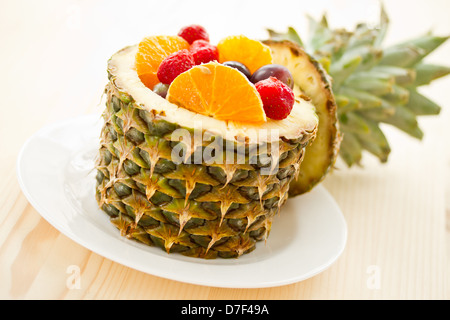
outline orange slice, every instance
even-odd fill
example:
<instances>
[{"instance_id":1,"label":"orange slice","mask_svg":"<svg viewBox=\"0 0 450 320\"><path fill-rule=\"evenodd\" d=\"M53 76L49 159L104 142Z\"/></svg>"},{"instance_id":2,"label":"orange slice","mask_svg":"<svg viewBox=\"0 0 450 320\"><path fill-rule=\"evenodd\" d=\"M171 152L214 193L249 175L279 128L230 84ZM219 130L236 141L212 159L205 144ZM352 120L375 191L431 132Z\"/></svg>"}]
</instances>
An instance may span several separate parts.
<instances>
[{"instance_id":1,"label":"orange slice","mask_svg":"<svg viewBox=\"0 0 450 320\"><path fill-rule=\"evenodd\" d=\"M214 62L209 63L196 66L178 76L171 84L168 91L167 96L168 101L191 111L215 118L219 120L228 120L241 122L262 123L266 121L266 118L262 101L254 85L250 83L246 76L236 69Z\"/></svg>"},{"instance_id":2,"label":"orange slice","mask_svg":"<svg viewBox=\"0 0 450 320\"><path fill-rule=\"evenodd\" d=\"M255 72L259 68L267 64L272 64L272 57L270 48L259 41L251 39L242 35L237 36L229 36L220 41L217 46L219 53L219 62L232 61L237 61L242 63L247 66L251 73Z\"/></svg>"},{"instance_id":3,"label":"orange slice","mask_svg":"<svg viewBox=\"0 0 450 320\"><path fill-rule=\"evenodd\" d=\"M141 80L148 88L152 89L159 81L157 75L158 68L162 61L168 56L173 53L183 49L189 49L189 42L178 36L152 36L144 38L139 44L136 56L136 70Z\"/></svg>"}]
</instances>

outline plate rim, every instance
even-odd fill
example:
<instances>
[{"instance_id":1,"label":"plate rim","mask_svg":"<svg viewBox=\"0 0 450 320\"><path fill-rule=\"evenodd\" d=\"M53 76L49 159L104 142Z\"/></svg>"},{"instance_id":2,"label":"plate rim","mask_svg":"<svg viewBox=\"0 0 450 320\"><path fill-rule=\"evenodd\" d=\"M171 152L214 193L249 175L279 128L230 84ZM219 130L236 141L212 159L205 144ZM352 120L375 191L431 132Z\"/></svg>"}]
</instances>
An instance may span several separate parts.
<instances>
[{"instance_id":1,"label":"plate rim","mask_svg":"<svg viewBox=\"0 0 450 320\"><path fill-rule=\"evenodd\" d=\"M294 277L290 277L283 280L263 281L257 283L241 285L237 285L232 282L228 283L223 281L219 283L212 283L208 280L203 281L198 279L192 280L181 276L164 274L150 265L144 269L140 264L137 266L117 258L118 255L114 255L108 251L105 253L98 244L91 241L87 241L80 236L64 228L57 222L53 219L51 214L40 204L30 192L24 181L21 169L21 164L24 158L24 154L31 142L39 135L53 128L72 122L93 120L95 115L99 120L99 116L95 114L87 114L54 122L44 126L31 135L22 146L18 154L16 162L16 176L22 192L28 201L43 219L44 219L58 231L73 241L87 249L105 258L115 262L121 265L138 271L165 279L196 285L211 287L243 289L266 288L281 286L301 282L323 272L333 265L342 255L346 247L348 239L348 227L344 216L339 206L336 201L324 186L320 184L315 187L324 195L337 211L336 215L341 223L342 243L338 251L331 256L328 260L318 267ZM157 256L160 258L170 259L176 262L183 263L187 263L186 261L178 260L172 258L168 255L167 257ZM214 266L212 263L207 266Z\"/></svg>"}]
</instances>

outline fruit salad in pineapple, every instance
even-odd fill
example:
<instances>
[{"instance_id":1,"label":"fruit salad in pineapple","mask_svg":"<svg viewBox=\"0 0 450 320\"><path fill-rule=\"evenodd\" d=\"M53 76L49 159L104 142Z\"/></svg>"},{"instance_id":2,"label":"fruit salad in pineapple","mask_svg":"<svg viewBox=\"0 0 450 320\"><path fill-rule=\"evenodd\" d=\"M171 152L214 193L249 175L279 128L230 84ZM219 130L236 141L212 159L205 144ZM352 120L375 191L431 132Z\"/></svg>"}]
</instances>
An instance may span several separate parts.
<instances>
[{"instance_id":1,"label":"fruit salad in pineapple","mask_svg":"<svg viewBox=\"0 0 450 320\"><path fill-rule=\"evenodd\" d=\"M192 25L181 29L177 35L157 35L144 38L139 44L127 47L114 54L108 62L107 98L97 163L97 177L96 198L100 208L109 215L111 221L120 231L121 235L148 245L160 247L168 253L180 253L189 257L214 258L236 258L254 250L257 242L268 239L272 223L282 213L283 205L287 200L291 183L299 175L306 146L314 140L318 126L317 105L335 106L326 78L316 63L295 44L272 41L265 43L238 34L227 37L216 44L211 43L207 32L202 26ZM296 55L295 63L286 59L286 50Z\"/></svg>"}]
</instances>

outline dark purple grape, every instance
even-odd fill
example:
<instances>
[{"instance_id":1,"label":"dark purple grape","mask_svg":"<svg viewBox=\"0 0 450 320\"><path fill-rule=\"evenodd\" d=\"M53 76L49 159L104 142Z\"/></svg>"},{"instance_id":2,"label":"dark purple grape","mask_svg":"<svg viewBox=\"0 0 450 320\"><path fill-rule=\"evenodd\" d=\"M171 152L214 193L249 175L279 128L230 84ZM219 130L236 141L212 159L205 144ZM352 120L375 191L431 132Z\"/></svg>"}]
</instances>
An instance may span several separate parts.
<instances>
[{"instance_id":1,"label":"dark purple grape","mask_svg":"<svg viewBox=\"0 0 450 320\"><path fill-rule=\"evenodd\" d=\"M293 90L294 83L292 75L289 70L285 67L281 65L275 64L269 64L263 66L254 72L250 79L252 83L256 83L262 80L269 78L271 76L276 78L281 81L287 85Z\"/></svg>"},{"instance_id":2,"label":"dark purple grape","mask_svg":"<svg viewBox=\"0 0 450 320\"><path fill-rule=\"evenodd\" d=\"M242 73L250 80L251 74L248 68L243 64L237 61L227 61L222 64L236 69Z\"/></svg>"},{"instance_id":3,"label":"dark purple grape","mask_svg":"<svg viewBox=\"0 0 450 320\"><path fill-rule=\"evenodd\" d=\"M166 98L166 97L168 90L168 85L161 83L159 83L154 86L153 91L154 92L164 98Z\"/></svg>"}]
</instances>

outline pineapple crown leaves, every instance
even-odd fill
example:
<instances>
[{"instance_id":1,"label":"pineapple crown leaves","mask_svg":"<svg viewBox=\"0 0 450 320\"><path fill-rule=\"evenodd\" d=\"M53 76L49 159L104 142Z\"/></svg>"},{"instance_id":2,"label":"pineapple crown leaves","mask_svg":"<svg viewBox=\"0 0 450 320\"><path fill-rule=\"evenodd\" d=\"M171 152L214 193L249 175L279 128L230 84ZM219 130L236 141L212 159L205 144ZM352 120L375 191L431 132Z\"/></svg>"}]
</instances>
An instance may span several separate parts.
<instances>
[{"instance_id":1,"label":"pineapple crown leaves","mask_svg":"<svg viewBox=\"0 0 450 320\"><path fill-rule=\"evenodd\" d=\"M449 37L436 36L429 32L413 39L384 48L383 43L389 24L389 17L382 6L379 23L375 28L365 23L358 24L353 31L329 28L325 14L320 21L308 16L309 32L307 40L301 39L295 29L290 26L285 34L268 29L269 37L275 40L290 40L299 44L322 64L333 80L333 90L338 107L338 115L343 138L339 153L348 166L361 163L363 149L378 157L381 162L386 162L391 151L387 140L380 128L380 122L394 126L415 138L422 139L423 133L417 123L417 116L439 114L441 108L434 102L419 92L418 88L450 73L450 67L427 63L423 60L446 41Z\"/></svg>"}]
</instances>

